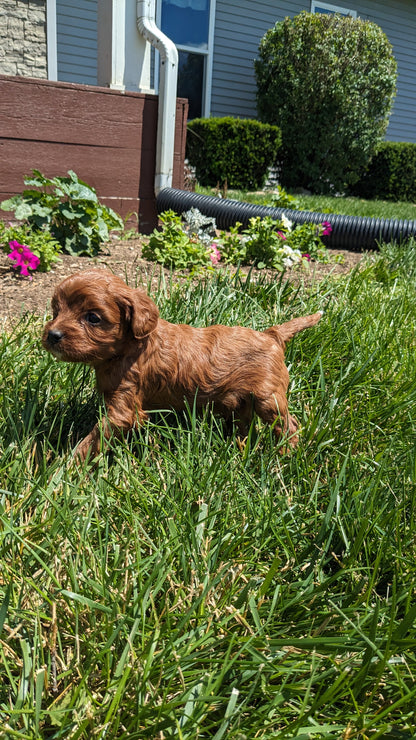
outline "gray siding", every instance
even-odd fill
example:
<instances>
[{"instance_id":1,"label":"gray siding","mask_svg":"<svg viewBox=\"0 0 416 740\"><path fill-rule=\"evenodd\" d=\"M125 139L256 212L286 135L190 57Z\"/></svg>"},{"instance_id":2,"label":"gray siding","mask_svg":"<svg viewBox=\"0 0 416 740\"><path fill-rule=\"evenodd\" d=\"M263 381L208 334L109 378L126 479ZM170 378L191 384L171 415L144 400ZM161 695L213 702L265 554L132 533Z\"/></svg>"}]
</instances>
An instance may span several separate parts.
<instances>
[{"instance_id":1,"label":"gray siding","mask_svg":"<svg viewBox=\"0 0 416 740\"><path fill-rule=\"evenodd\" d=\"M231 116L252 118L256 117L256 86L254 74L254 60L257 55L259 43L265 32L275 24L277 20L281 20L287 15L295 15L305 8L304 0L283 1L269 0L258 1L248 0L216 0L216 7L212 79L211 116Z\"/></svg>"},{"instance_id":2,"label":"gray siding","mask_svg":"<svg viewBox=\"0 0 416 740\"><path fill-rule=\"evenodd\" d=\"M386 140L416 142L416 3L412 0L364 0L360 2L356 0L349 0L349 7L356 9L360 17L370 20L378 24L386 34L393 47L393 51L398 64L398 79L397 92L392 114L386 136Z\"/></svg>"},{"instance_id":3,"label":"gray siding","mask_svg":"<svg viewBox=\"0 0 416 740\"><path fill-rule=\"evenodd\" d=\"M215 24L211 105L211 116L256 117L256 88L253 62L257 55L260 39L269 28L286 16L293 16L304 10L310 10L310 0L264 0L257 2L250 0L217 0ZM390 140L416 142L416 0L327 0L356 11L359 16L377 23L385 32L393 46L399 73L397 94L386 138Z\"/></svg>"},{"instance_id":4,"label":"gray siding","mask_svg":"<svg viewBox=\"0 0 416 740\"><path fill-rule=\"evenodd\" d=\"M62 81L93 85L97 85L97 0L57 0L56 4L57 10L57 44L58 80Z\"/></svg>"}]
</instances>

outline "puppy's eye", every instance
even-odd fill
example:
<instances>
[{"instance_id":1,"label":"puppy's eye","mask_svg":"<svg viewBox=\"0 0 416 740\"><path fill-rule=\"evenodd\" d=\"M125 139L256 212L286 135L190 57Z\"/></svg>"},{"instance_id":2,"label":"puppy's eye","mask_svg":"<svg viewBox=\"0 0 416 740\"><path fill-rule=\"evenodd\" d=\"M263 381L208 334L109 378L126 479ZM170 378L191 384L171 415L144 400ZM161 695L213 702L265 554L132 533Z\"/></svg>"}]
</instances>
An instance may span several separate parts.
<instances>
[{"instance_id":1,"label":"puppy's eye","mask_svg":"<svg viewBox=\"0 0 416 740\"><path fill-rule=\"evenodd\" d=\"M90 311L91 312L87 312L85 316L85 320L90 324L95 325L101 322L101 319L99 315L94 312Z\"/></svg>"}]
</instances>

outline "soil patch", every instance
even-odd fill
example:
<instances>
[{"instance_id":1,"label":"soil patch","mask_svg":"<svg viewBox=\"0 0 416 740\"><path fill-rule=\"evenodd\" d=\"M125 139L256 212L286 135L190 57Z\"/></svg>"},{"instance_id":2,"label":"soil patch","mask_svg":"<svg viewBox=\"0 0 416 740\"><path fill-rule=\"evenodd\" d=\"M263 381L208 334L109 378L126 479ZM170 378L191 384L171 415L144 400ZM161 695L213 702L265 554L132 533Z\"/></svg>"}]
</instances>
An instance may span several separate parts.
<instances>
[{"instance_id":1,"label":"soil patch","mask_svg":"<svg viewBox=\"0 0 416 740\"><path fill-rule=\"evenodd\" d=\"M50 302L55 286L68 275L93 268L108 269L126 280L129 284L147 286L150 282L157 282L160 272L160 267L154 263L145 260L141 257L142 239L138 238L125 241L112 240L95 258L61 255L61 261L48 273L34 272L32 280L19 275L12 267L11 262L5 253L0 252L0 323L18 319L27 311L42 317L49 310ZM338 250L328 250L332 256L344 258L342 263L318 264L311 266L310 274L316 280L324 277L330 273L339 274L346 274L364 258L361 253ZM287 276L299 281L299 270L288 270ZM268 270L269 275L278 274ZM178 276L183 275L183 270ZM303 276L307 279L307 273Z\"/></svg>"}]
</instances>

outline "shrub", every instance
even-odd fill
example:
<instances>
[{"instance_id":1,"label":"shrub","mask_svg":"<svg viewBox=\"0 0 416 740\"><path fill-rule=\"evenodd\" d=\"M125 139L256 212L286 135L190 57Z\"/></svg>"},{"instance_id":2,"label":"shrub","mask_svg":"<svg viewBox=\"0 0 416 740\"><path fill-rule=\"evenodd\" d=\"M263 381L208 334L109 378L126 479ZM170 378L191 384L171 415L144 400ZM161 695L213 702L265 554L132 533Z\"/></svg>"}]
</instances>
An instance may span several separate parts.
<instances>
[{"instance_id":1,"label":"shrub","mask_svg":"<svg viewBox=\"0 0 416 740\"><path fill-rule=\"evenodd\" d=\"M71 254L95 255L99 250L102 243L108 240L110 230L123 228L123 220L111 209L100 203L95 190L77 177L73 171L68 171L68 177L57 177L50 179L34 169L32 178L25 178L24 182L29 188L22 193L2 202L0 206L3 210L13 211L17 220L27 221L33 230L49 231L53 238L59 242L65 251Z\"/></svg>"},{"instance_id":2,"label":"shrub","mask_svg":"<svg viewBox=\"0 0 416 740\"><path fill-rule=\"evenodd\" d=\"M287 186L308 188L315 192L342 191L346 185L357 181L361 172L385 134L396 86L397 67L388 38L377 25L368 21L328 14L312 14L303 12L298 16L279 22L264 35L259 48L259 58L255 61L258 111L261 121L280 126L283 142L280 152L282 183Z\"/></svg>"},{"instance_id":3,"label":"shrub","mask_svg":"<svg viewBox=\"0 0 416 740\"><path fill-rule=\"evenodd\" d=\"M197 180L201 185L213 187L226 183L231 188L247 190L257 189L263 186L270 168L274 165L281 140L280 130L274 125L263 124L254 120L245 120L228 117L226 118L194 119L188 123L188 130L186 152L190 164L195 167Z\"/></svg>"},{"instance_id":4,"label":"shrub","mask_svg":"<svg viewBox=\"0 0 416 740\"><path fill-rule=\"evenodd\" d=\"M364 198L374 199L373 198L397 201L416 202L416 144L401 142L385 142L380 144L376 153L370 162L363 176L351 189L353 194Z\"/></svg>"}]
</instances>

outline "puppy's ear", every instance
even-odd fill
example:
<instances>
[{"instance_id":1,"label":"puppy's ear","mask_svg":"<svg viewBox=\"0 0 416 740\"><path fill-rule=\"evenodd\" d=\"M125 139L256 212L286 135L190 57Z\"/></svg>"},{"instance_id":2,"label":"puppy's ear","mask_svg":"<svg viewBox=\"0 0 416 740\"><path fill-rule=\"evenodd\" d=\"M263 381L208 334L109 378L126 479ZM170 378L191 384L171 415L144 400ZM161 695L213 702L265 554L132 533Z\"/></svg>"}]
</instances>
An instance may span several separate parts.
<instances>
[{"instance_id":1,"label":"puppy's ear","mask_svg":"<svg viewBox=\"0 0 416 740\"><path fill-rule=\"evenodd\" d=\"M143 338L152 332L156 327L159 316L159 312L157 307L153 301L141 290L137 289L129 289L116 297L119 304L124 312L126 322L130 327L133 334L136 339Z\"/></svg>"}]
</instances>

